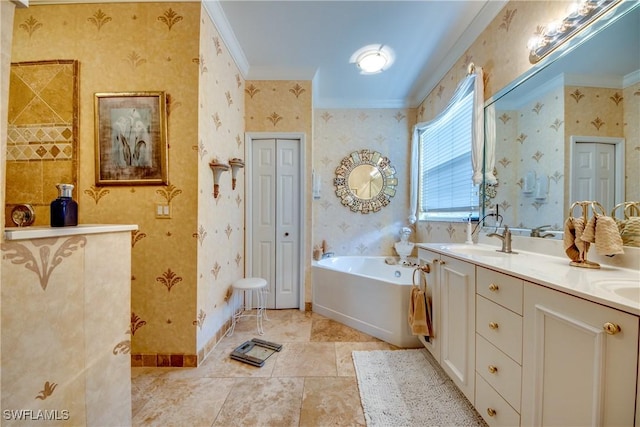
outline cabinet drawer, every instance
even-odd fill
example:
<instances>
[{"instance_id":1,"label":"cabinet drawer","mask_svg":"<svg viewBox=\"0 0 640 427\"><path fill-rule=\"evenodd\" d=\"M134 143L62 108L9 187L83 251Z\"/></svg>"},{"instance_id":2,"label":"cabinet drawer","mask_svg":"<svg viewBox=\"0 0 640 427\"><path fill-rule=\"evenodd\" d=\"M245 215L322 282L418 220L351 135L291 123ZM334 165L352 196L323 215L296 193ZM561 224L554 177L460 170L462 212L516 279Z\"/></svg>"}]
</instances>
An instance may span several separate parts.
<instances>
[{"instance_id":1,"label":"cabinet drawer","mask_svg":"<svg viewBox=\"0 0 640 427\"><path fill-rule=\"evenodd\" d=\"M477 270L477 293L521 315L523 311L523 280L487 269L479 267Z\"/></svg>"},{"instance_id":2,"label":"cabinet drawer","mask_svg":"<svg viewBox=\"0 0 640 427\"><path fill-rule=\"evenodd\" d=\"M476 389L475 408L482 416L487 423L491 426L509 426L511 427L520 425L520 415L483 379L480 375L476 374Z\"/></svg>"},{"instance_id":3,"label":"cabinet drawer","mask_svg":"<svg viewBox=\"0 0 640 427\"><path fill-rule=\"evenodd\" d=\"M482 336L514 360L520 364L522 363L522 317L507 309L477 294L476 299L477 308L476 306L476 331Z\"/></svg>"},{"instance_id":4,"label":"cabinet drawer","mask_svg":"<svg viewBox=\"0 0 640 427\"><path fill-rule=\"evenodd\" d=\"M514 408L519 412L521 397L521 383L522 369L520 365L507 356L481 336L476 333L476 371L481 376Z\"/></svg>"}]
</instances>

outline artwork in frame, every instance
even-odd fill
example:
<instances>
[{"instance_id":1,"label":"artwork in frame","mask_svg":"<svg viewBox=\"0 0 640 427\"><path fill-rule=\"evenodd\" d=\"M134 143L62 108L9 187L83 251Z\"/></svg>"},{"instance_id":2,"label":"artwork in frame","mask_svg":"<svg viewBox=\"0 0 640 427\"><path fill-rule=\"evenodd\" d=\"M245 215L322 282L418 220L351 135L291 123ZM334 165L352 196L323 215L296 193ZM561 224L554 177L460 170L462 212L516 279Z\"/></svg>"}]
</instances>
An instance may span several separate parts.
<instances>
[{"instance_id":1,"label":"artwork in frame","mask_svg":"<svg viewBox=\"0 0 640 427\"><path fill-rule=\"evenodd\" d=\"M166 114L166 92L128 92L126 93L95 93L96 179L96 185L168 185L168 152Z\"/></svg>"}]
</instances>

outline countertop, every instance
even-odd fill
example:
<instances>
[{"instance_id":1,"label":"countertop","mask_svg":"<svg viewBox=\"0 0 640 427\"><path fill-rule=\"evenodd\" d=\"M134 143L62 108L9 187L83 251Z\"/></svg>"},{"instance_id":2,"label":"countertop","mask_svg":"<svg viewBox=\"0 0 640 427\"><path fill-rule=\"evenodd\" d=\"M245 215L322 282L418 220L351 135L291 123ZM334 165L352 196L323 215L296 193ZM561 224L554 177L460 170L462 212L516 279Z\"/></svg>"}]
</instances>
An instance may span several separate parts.
<instances>
[{"instance_id":1,"label":"countertop","mask_svg":"<svg viewBox=\"0 0 640 427\"><path fill-rule=\"evenodd\" d=\"M490 251L494 251L500 247L482 243L473 245L486 255L481 255L455 252L459 250L471 249L471 245L452 243L416 243L417 247L433 251L513 276L597 303L640 316L640 270L602 264L600 269L588 269L569 265L570 260L566 257L553 256L542 253L521 250L515 245L513 249L518 254L505 254L501 253L497 256L492 255ZM638 298L630 299L615 293L615 287L629 287L631 293L635 295L635 287L638 293ZM636 254L631 255L635 258Z\"/></svg>"},{"instance_id":2,"label":"countertop","mask_svg":"<svg viewBox=\"0 0 640 427\"><path fill-rule=\"evenodd\" d=\"M138 225L116 224L82 224L82 225L62 227L39 226L19 227L9 227L5 228L5 240L9 241L33 239L79 235L132 231L138 229Z\"/></svg>"}]
</instances>

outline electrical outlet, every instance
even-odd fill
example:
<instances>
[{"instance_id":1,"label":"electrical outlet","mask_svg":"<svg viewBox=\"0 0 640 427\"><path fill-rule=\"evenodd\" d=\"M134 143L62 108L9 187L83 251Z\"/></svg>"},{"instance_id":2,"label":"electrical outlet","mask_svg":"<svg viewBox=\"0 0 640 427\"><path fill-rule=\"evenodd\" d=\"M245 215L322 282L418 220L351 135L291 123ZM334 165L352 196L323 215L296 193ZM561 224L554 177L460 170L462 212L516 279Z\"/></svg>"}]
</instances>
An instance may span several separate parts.
<instances>
[{"instance_id":1,"label":"electrical outlet","mask_svg":"<svg viewBox=\"0 0 640 427\"><path fill-rule=\"evenodd\" d=\"M170 205L162 204L156 204L155 209L155 215L157 219L170 219L171 217L171 212Z\"/></svg>"}]
</instances>

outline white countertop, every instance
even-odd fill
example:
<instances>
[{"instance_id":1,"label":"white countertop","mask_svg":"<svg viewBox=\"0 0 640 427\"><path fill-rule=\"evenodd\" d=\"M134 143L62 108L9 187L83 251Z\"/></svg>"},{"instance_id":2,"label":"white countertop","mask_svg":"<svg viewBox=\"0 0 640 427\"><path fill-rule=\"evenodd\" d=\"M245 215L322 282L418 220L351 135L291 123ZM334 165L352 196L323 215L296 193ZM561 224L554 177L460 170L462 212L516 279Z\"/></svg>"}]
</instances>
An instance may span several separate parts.
<instances>
[{"instance_id":1,"label":"white countertop","mask_svg":"<svg viewBox=\"0 0 640 427\"><path fill-rule=\"evenodd\" d=\"M5 228L5 240L20 240L44 238L57 237L86 234L92 234L105 233L133 231L138 229L138 225L124 224L82 224L77 226L56 227L42 226L16 227L9 227Z\"/></svg>"},{"instance_id":2,"label":"white countertop","mask_svg":"<svg viewBox=\"0 0 640 427\"><path fill-rule=\"evenodd\" d=\"M640 316L640 270L602 264L600 269L588 269L569 265L570 261L567 257L551 256L541 253L524 251L514 246L513 250L519 254L500 254L500 256L491 256L487 251L487 256L456 253L456 248L470 248L468 244L426 243L419 243L415 246L433 251L497 271L507 274L594 302ZM615 293L612 288L618 285L630 287L633 293L633 287L637 285L638 295L637 300L628 299ZM500 247L484 244L474 244L480 250L494 251Z\"/></svg>"}]
</instances>

